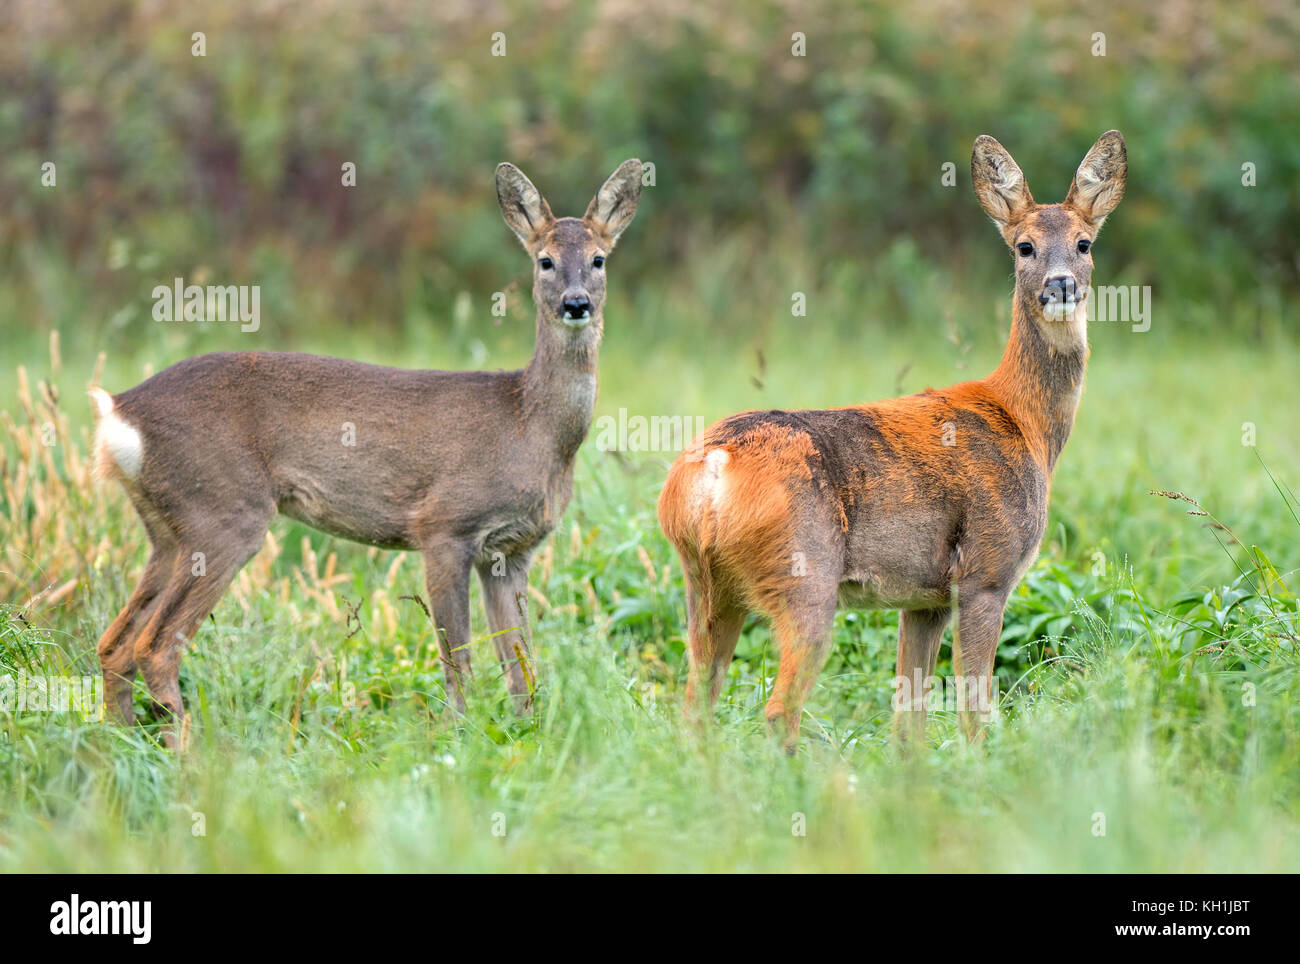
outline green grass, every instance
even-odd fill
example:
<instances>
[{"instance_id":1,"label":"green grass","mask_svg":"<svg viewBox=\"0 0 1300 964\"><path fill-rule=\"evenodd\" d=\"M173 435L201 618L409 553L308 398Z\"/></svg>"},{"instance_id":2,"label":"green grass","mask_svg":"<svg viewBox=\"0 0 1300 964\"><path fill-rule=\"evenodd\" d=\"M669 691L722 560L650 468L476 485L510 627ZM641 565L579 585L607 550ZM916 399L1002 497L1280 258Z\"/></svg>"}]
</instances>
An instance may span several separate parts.
<instances>
[{"instance_id":1,"label":"green grass","mask_svg":"<svg viewBox=\"0 0 1300 964\"><path fill-rule=\"evenodd\" d=\"M836 650L809 703L799 755L788 759L766 740L761 714L776 662L770 631L756 620L745 629L712 733L702 740L680 724L684 615L680 573L653 517L667 454L612 456L588 444L580 454L575 499L532 580L551 606L532 608L543 681L536 715L519 721L508 712L481 612L475 608L477 686L464 721L447 719L429 629L416 605L397 600L395 630L375 618L374 595L423 591L413 556L386 585L393 557L278 522L274 581L299 564L302 534L321 558L333 551L346 578L333 591L360 605L360 631L290 582L287 598L269 588L252 594L247 610L227 596L185 660L181 682L192 718L191 750L179 758L157 747L151 729L125 730L64 714L0 713L0 870L389 871L485 870L1295 871L1300 865L1300 740L1294 569L1300 565L1300 525L1265 469L1294 489L1300 468L1290 420L1300 404L1291 343L1207 344L1177 337L1174 322L1145 336L1096 325L1088 390L1054 483L1052 513L1041 556L1011 600L999 660L1003 710L986 743L968 747L950 713L932 715L928 751L901 761L888 742L895 614L844 612L836 616ZM962 334L893 335L882 325L800 327L751 303L753 326L714 329L670 300L651 315L641 302L610 308L599 413L721 415L744 407L836 405L981 375L996 361L1003 315L996 306L966 312ZM22 622L11 605L0 610L0 672L94 674L94 641L124 600L143 559L143 529L116 492L96 495L92 537L138 546L126 571L102 565L62 604ZM313 346L368 358L467 366L466 351L486 352L483 367L518 364L528 351L523 336L489 329L482 350L449 341L360 346L340 336ZM131 383L146 360L158 367L187 353L160 340L109 360L110 389ZM66 349L61 395L78 423L92 352ZM1182 490L1245 544L1179 502L1147 495L1151 488ZM36 341L17 350L35 378L47 367ZM1257 447L1242 446L1242 422L1255 423ZM830 304L829 315L850 320L849 306Z\"/></svg>"}]
</instances>

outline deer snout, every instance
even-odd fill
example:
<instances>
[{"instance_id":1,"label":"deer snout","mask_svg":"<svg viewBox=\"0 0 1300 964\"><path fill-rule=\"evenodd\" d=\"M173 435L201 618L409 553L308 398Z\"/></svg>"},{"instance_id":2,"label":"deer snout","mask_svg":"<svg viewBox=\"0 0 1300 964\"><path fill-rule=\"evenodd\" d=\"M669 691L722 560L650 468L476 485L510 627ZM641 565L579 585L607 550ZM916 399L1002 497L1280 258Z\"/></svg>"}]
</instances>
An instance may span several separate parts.
<instances>
[{"instance_id":1,"label":"deer snout","mask_svg":"<svg viewBox=\"0 0 1300 964\"><path fill-rule=\"evenodd\" d=\"M1048 306L1054 304L1066 304L1076 300L1077 292L1077 285L1074 276L1068 273L1052 275L1046 278L1043 289L1039 296L1040 305Z\"/></svg>"},{"instance_id":2,"label":"deer snout","mask_svg":"<svg viewBox=\"0 0 1300 964\"><path fill-rule=\"evenodd\" d=\"M584 290L579 292L566 292L562 302L562 319L566 324L577 327L584 325L590 320L592 309L592 304L588 295Z\"/></svg>"}]
</instances>

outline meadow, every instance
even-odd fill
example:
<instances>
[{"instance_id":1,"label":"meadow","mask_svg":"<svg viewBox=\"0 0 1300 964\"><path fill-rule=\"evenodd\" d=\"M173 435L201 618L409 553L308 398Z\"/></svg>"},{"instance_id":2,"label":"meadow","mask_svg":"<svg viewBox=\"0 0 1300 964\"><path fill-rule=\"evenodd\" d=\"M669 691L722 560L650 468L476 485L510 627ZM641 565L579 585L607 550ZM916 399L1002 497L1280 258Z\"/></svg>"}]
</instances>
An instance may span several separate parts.
<instances>
[{"instance_id":1,"label":"meadow","mask_svg":"<svg viewBox=\"0 0 1300 964\"><path fill-rule=\"evenodd\" d=\"M235 0L198 11L136 0L0 4L0 640L0 871L1294 871L1300 868L1300 447L1297 443L1300 183L1300 8L1287 0L1205 4L972 0L901 5L845 0L463 2ZM501 220L491 180L498 161L518 163L561 214L580 214L605 173L629 156L655 165L635 220L611 256L596 428L579 453L573 502L535 561L529 585L540 689L531 717L512 715L474 586L475 684L464 719L448 716L417 557L349 544L283 519L189 646L180 681L190 715L188 752L166 752L154 724L123 728L73 714L17 708L6 678L97 676L96 641L124 603L145 561L146 533L119 489L90 480L91 383L119 392L184 357L229 348L308 351L406 367L486 369L522 366L534 345L527 260ZM686 667L682 575L654 513L672 451L603 451L600 418L689 416L709 422L742 409L844 406L983 376L998 362L1010 326L1011 258L970 191L971 140L989 132L1014 153L1039 201L1060 201L1087 145L1114 127L1128 141L1128 193L1095 245L1096 282L1150 291L1150 330L1097 321L1082 407L1056 472L1042 552L1010 600L998 655L999 715L985 742L968 746L951 711L932 712L924 752L902 759L889 738L898 614L847 610L836 615L834 652L808 703L798 754L787 758L768 740L762 712L777 666L771 629L756 619L745 627L713 727L702 737L680 721ZM149 292L175 280L259 287L261 327L153 321ZM1019 893L1001 900L1008 915L1034 911Z\"/></svg>"},{"instance_id":2,"label":"meadow","mask_svg":"<svg viewBox=\"0 0 1300 964\"><path fill-rule=\"evenodd\" d=\"M932 714L927 752L902 760L888 739L896 613L845 611L836 616L836 650L809 704L800 754L788 760L767 740L761 711L776 668L768 625L748 624L721 699L718 727L702 740L680 722L685 614L679 568L653 516L669 453L580 452L574 503L534 564L532 609L542 691L532 718L510 713L480 611L475 610L476 686L467 719L449 719L428 621L410 596L424 591L417 559L344 543L283 520L190 648L181 679L191 716L190 752L177 757L159 747L153 728L123 729L63 713L0 714L0 866L7 870L815 870L1286 871L1298 866L1297 595L1296 453L1288 420L1300 398L1291 373L1295 346L1278 334L1260 345L1186 339L1159 312L1150 333L1094 324L1092 361L1081 413L1054 482L1051 518L1040 557L1012 598L999 655L1000 717L984 744L967 746L951 712ZM5 467L2 657L6 673L94 675L94 641L125 598L144 558L143 531L120 492L85 479L89 408L82 392L96 361L60 343L57 369L33 339L24 381L10 378ZM712 346L708 311L616 297L609 308L598 415L696 412L711 420L735 408L842 404L977 376L996 363L1007 314L993 297L980 317L952 310L927 339L917 318L893 338L877 323L835 331L770 310L739 352ZM398 346L334 344L337 353L425 360L432 366L521 364L527 352L519 331L479 319L480 344L416 338ZM116 389L171 354L160 336L141 358L105 360L103 382ZM854 308L817 291L809 301L840 317ZM209 330L210 348L239 346L239 333ZM1151 489L1183 492L1200 505L1149 494ZM40 442L45 423L58 425L55 445ZM1254 446L1242 444L1245 422L1255 424Z\"/></svg>"}]
</instances>

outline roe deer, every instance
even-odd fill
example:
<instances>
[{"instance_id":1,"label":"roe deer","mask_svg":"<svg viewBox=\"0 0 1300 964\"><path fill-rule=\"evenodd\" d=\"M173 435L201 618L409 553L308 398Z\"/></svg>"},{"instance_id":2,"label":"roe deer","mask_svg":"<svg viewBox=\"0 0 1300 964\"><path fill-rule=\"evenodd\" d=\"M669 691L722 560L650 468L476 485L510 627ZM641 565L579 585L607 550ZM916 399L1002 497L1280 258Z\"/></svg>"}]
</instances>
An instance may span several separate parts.
<instances>
[{"instance_id":1,"label":"roe deer","mask_svg":"<svg viewBox=\"0 0 1300 964\"><path fill-rule=\"evenodd\" d=\"M755 608L771 617L782 655L765 716L789 753L797 746L801 710L827 657L836 605L901 610L896 685L906 687L932 675L954 590L957 601L956 657L962 658L972 704L987 707L995 653L1008 595L1035 557L1045 527L1050 475L1073 424L1087 359L1086 318L1092 241L1123 195L1127 167L1124 140L1117 130L1099 137L1079 167L1063 204L1036 205L1020 169L999 142L985 134L974 142L971 176L978 199L1015 255L1016 277L1010 336L1001 364L988 378L872 404L829 410L751 412L724 418L679 456L669 473L657 506L661 526L681 557L687 591L690 668L685 700L688 718L711 714L746 615ZM924 692L896 704L895 725L901 738L924 736Z\"/></svg>"},{"instance_id":2,"label":"roe deer","mask_svg":"<svg viewBox=\"0 0 1300 964\"><path fill-rule=\"evenodd\" d=\"M617 168L596 194L582 218L555 218L541 194L517 167L502 163L495 174L503 218L533 259L536 349L524 370L488 372L408 370L303 354L256 352L217 352L182 361L120 395L92 389L100 417L94 448L98 473L121 481L147 529L152 551L131 599L98 642L107 705L124 723L133 719L132 683L138 668L148 684L155 711L170 715L164 738L174 748L184 711L177 677L182 647L213 608L239 569L257 552L277 511L345 539L421 553L451 705L464 710L462 679L470 670L470 571L477 568L495 645L517 708L526 712L533 694L526 625L527 572L534 548L552 531L572 496L574 457L592 422L605 290L605 259L637 211L643 165L633 158Z\"/></svg>"}]
</instances>

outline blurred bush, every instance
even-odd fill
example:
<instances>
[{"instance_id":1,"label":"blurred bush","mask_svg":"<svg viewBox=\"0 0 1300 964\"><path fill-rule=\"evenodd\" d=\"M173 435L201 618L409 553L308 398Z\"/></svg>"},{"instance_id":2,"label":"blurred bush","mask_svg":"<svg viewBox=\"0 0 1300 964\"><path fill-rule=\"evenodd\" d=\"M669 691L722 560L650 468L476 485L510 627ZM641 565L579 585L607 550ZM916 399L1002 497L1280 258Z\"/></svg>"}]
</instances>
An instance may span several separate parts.
<instances>
[{"instance_id":1,"label":"blurred bush","mask_svg":"<svg viewBox=\"0 0 1300 964\"><path fill-rule=\"evenodd\" d=\"M975 135L992 132L1015 154L1039 200L1061 200L1073 169L1098 133L1117 126L1130 145L1129 199L1103 239L1106 277L1201 307L1188 323L1247 331L1263 316L1294 312L1297 296L1300 154L1300 10L1293 1L1097 3L1067 14L1046 2L863 3L859 0L569 3L242 0L199 6L129 0L12 0L0 12L0 291L23 325L112 334L150 310L149 290L173 277L263 284L263 304L290 306L302 326L333 322L449 324L447 292L491 291L527 270L496 212L492 168L504 158L523 166L562 214L580 214L601 178L627 155L655 162L656 182L637 228L637 264L620 265L621 284L671 285L683 259L707 258L711 244L729 239L749 254L738 274L772 275L792 245L825 273L813 283L891 284L890 265L909 263L923 283L1006 287L1006 259L969 192L968 154ZM41 164L57 164L57 187L41 186ZM356 188L341 186L343 163L356 163ZM206 57L191 55L193 31L205 32ZM1242 186L1242 164L1254 164L1258 186ZM806 57L791 55L794 32L806 35ZM494 31L505 34L506 56L492 56ZM944 163L956 165L956 187L941 184Z\"/></svg>"}]
</instances>

